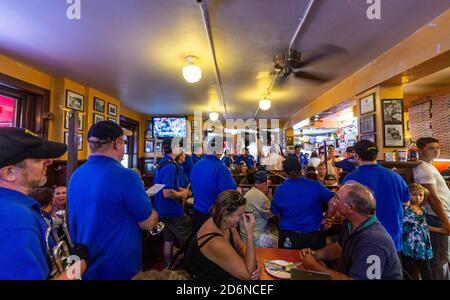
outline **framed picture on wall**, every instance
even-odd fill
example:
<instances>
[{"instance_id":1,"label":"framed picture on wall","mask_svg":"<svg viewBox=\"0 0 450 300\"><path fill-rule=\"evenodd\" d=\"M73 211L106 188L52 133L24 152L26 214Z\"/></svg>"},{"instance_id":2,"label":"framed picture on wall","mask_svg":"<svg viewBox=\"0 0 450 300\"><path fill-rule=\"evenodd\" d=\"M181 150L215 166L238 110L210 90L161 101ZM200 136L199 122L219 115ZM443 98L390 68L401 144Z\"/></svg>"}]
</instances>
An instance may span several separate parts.
<instances>
[{"instance_id":1,"label":"framed picture on wall","mask_svg":"<svg viewBox=\"0 0 450 300\"><path fill-rule=\"evenodd\" d=\"M83 122L84 120L83 115L79 114L78 115L78 129L79 131L83 131L84 130L83 126L84 122ZM65 111L64 128L67 129L68 129L69 125L68 124L69 122L68 113L69 112Z\"/></svg>"},{"instance_id":2,"label":"framed picture on wall","mask_svg":"<svg viewBox=\"0 0 450 300\"><path fill-rule=\"evenodd\" d=\"M162 143L160 142L156 142L155 149L156 147L156 152L161 152L162 148Z\"/></svg>"},{"instance_id":3,"label":"framed picture on wall","mask_svg":"<svg viewBox=\"0 0 450 300\"><path fill-rule=\"evenodd\" d=\"M374 143L376 143L376 134L374 133L372 134L362 135L360 136L360 140L368 140Z\"/></svg>"},{"instance_id":4,"label":"framed picture on wall","mask_svg":"<svg viewBox=\"0 0 450 300\"><path fill-rule=\"evenodd\" d=\"M388 148L389 147L403 147L405 146L404 133L404 129L403 124L384 124L383 129L383 135L384 147Z\"/></svg>"},{"instance_id":5,"label":"framed picture on wall","mask_svg":"<svg viewBox=\"0 0 450 300\"><path fill-rule=\"evenodd\" d=\"M146 140L145 143L145 145L144 152L148 153L152 153L154 150L154 141L150 140Z\"/></svg>"},{"instance_id":6,"label":"framed picture on wall","mask_svg":"<svg viewBox=\"0 0 450 300\"><path fill-rule=\"evenodd\" d=\"M113 104L109 103L108 104L108 114L112 116L117 116L117 106Z\"/></svg>"},{"instance_id":7,"label":"framed picture on wall","mask_svg":"<svg viewBox=\"0 0 450 300\"><path fill-rule=\"evenodd\" d=\"M375 94L370 94L372 95L369 95L360 99L359 98L360 111L360 115L363 115L375 112Z\"/></svg>"},{"instance_id":8,"label":"framed picture on wall","mask_svg":"<svg viewBox=\"0 0 450 300\"><path fill-rule=\"evenodd\" d=\"M104 113L105 111L105 101L101 99L94 97L94 111L101 112L99 113Z\"/></svg>"},{"instance_id":9,"label":"framed picture on wall","mask_svg":"<svg viewBox=\"0 0 450 300\"><path fill-rule=\"evenodd\" d=\"M371 115L360 117L360 121L359 126L360 124L359 130L360 135L370 133L377 131L375 129L375 115L373 114Z\"/></svg>"},{"instance_id":10,"label":"framed picture on wall","mask_svg":"<svg viewBox=\"0 0 450 300\"><path fill-rule=\"evenodd\" d=\"M93 122L94 124L100 122L100 121L104 121L105 119L106 118L102 115L101 115L94 113L94 122Z\"/></svg>"},{"instance_id":11,"label":"framed picture on wall","mask_svg":"<svg viewBox=\"0 0 450 300\"><path fill-rule=\"evenodd\" d=\"M82 151L83 149L83 134L79 133L77 134L78 150L78 151ZM64 144L68 145L68 131L65 131L64 134Z\"/></svg>"},{"instance_id":12,"label":"framed picture on wall","mask_svg":"<svg viewBox=\"0 0 450 300\"><path fill-rule=\"evenodd\" d=\"M390 123L403 124L403 100L401 99L383 99L382 102L383 119L383 123L386 124Z\"/></svg>"},{"instance_id":13,"label":"framed picture on wall","mask_svg":"<svg viewBox=\"0 0 450 300\"><path fill-rule=\"evenodd\" d=\"M80 111L84 111L84 96L82 95L69 90L67 90L66 93L66 107L75 109L76 110Z\"/></svg>"}]
</instances>

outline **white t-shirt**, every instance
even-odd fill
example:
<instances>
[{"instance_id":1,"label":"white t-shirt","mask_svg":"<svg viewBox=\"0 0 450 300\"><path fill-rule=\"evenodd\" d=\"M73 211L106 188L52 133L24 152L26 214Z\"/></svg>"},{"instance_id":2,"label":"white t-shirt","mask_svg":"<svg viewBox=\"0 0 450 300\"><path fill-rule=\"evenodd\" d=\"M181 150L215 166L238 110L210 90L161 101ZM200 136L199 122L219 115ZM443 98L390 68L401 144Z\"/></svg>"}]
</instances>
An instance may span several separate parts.
<instances>
[{"instance_id":1,"label":"white t-shirt","mask_svg":"<svg viewBox=\"0 0 450 300\"><path fill-rule=\"evenodd\" d=\"M444 210L450 218L450 191L444 179L437 169L431 164L422 160L421 164L414 168L414 179L416 183L423 184L432 184L436 186L437 194L443 206ZM433 211L428 203L424 203L429 213L436 216L436 213Z\"/></svg>"},{"instance_id":2,"label":"white t-shirt","mask_svg":"<svg viewBox=\"0 0 450 300\"><path fill-rule=\"evenodd\" d=\"M270 210L271 201L265 194L256 187L252 187L244 196L247 201L246 204L246 211L252 211L256 222L254 232L254 236L257 240L260 235L268 230L269 226L268 220L273 217L273 215ZM240 221L240 233L241 237L245 242L246 238L246 234L243 223L244 222Z\"/></svg>"},{"instance_id":3,"label":"white t-shirt","mask_svg":"<svg viewBox=\"0 0 450 300\"><path fill-rule=\"evenodd\" d=\"M310 158L308 164L308 166L314 166L312 167L317 168L321 161L320 158L314 157L312 158Z\"/></svg>"}]
</instances>

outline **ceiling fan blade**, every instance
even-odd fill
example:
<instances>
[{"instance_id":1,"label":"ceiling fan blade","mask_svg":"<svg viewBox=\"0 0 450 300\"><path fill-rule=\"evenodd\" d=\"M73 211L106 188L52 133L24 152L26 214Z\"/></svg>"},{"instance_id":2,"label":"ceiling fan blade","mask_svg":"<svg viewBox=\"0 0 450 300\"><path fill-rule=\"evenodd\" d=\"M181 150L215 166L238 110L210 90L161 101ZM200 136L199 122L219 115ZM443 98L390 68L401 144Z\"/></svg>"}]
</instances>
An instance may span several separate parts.
<instances>
[{"instance_id":1,"label":"ceiling fan blade","mask_svg":"<svg viewBox=\"0 0 450 300\"><path fill-rule=\"evenodd\" d=\"M319 49L320 49L317 53L311 56L306 58L300 62L296 68L301 68L311 64L318 61L325 59L325 58L348 53L348 50L342 47L336 45L328 44L322 44Z\"/></svg>"},{"instance_id":2,"label":"ceiling fan blade","mask_svg":"<svg viewBox=\"0 0 450 300\"><path fill-rule=\"evenodd\" d=\"M302 71L295 71L293 72L295 77L298 78L314 81L320 83L324 83L329 81L332 80L332 77L323 75L319 75L308 72Z\"/></svg>"}]
</instances>

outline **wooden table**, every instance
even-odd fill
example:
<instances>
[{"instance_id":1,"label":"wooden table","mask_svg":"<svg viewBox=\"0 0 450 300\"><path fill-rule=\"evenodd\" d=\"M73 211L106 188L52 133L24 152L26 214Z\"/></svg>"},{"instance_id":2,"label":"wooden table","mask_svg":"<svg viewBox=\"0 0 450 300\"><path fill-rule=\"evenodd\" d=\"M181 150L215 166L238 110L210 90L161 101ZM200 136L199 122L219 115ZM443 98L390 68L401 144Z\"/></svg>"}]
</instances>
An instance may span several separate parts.
<instances>
[{"instance_id":1,"label":"wooden table","mask_svg":"<svg viewBox=\"0 0 450 300\"><path fill-rule=\"evenodd\" d=\"M259 267L261 272L261 280L279 280L279 278L274 277L267 273L264 266L264 260L273 260L277 259L284 260L290 262L299 262L299 251L301 250L295 249L289 249L267 248L256 248L256 256L259 263Z\"/></svg>"}]
</instances>

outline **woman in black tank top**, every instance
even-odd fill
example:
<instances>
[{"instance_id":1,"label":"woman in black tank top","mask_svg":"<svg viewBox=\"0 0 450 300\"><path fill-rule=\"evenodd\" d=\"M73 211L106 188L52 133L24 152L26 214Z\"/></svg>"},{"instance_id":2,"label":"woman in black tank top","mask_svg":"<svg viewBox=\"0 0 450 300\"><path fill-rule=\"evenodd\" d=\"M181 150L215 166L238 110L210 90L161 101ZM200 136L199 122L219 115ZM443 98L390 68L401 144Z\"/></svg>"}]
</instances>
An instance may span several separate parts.
<instances>
[{"instance_id":1,"label":"woman in black tank top","mask_svg":"<svg viewBox=\"0 0 450 300\"><path fill-rule=\"evenodd\" d=\"M221 280L238 279L245 280L254 279L260 274L257 268L256 257L253 242L253 232L255 225L255 220L253 214L245 214L245 198L238 192L234 190L228 190L219 195L216 202L210 209L211 217L204 223L190 243L185 255L184 267L191 275L193 279L208 280ZM236 229L238 223L241 218L244 218L244 226L248 236L246 244L241 240Z\"/></svg>"}]
</instances>

